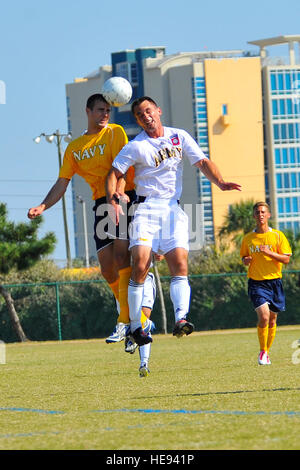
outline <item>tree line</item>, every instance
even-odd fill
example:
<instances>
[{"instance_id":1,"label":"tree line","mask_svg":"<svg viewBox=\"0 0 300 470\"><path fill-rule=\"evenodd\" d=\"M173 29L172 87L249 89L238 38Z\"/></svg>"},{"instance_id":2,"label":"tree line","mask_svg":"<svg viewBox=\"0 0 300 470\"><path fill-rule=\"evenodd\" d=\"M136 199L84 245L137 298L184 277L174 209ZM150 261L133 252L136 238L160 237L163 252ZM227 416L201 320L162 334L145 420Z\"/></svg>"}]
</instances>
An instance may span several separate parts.
<instances>
[{"instance_id":1,"label":"tree line","mask_svg":"<svg viewBox=\"0 0 300 470\"><path fill-rule=\"evenodd\" d=\"M60 269L51 261L46 258L54 251L56 240L54 233L50 232L40 239L37 234L43 221L42 216L27 223L16 223L9 221L6 205L0 203L0 293L2 297L0 304L0 339L7 341L19 341L57 339L57 318L55 306L56 299L54 289L46 286L39 286L38 283L72 280L72 274ZM192 287L191 316L198 330L247 327L255 325L255 316L247 296L246 268L240 263L239 250L242 236L253 229L255 225L252 215L253 199L231 205L219 232L217 244L205 246L202 250L190 254L189 265L190 282ZM60 290L62 331L64 339L103 337L110 333L116 322L117 314L112 296L104 281L99 283L84 283L80 285L65 284ZM300 276L297 271L300 267L300 235L287 230L285 233L292 247L293 254L289 267L289 275L284 275L284 279L287 301L287 310L280 320L286 324L300 323L300 302L295 301L299 295ZM173 315L171 302L169 296L169 282L164 282L168 275L167 264L163 261L156 264L161 278L166 306L168 325L172 328ZM162 330L160 304L156 301L153 312L153 319L156 323L158 332ZM100 271L90 273L85 276L86 280L103 280ZM11 284L29 284L37 284L31 287L19 286L9 289L4 286ZM293 304L289 305L290 299L293 299Z\"/></svg>"}]
</instances>

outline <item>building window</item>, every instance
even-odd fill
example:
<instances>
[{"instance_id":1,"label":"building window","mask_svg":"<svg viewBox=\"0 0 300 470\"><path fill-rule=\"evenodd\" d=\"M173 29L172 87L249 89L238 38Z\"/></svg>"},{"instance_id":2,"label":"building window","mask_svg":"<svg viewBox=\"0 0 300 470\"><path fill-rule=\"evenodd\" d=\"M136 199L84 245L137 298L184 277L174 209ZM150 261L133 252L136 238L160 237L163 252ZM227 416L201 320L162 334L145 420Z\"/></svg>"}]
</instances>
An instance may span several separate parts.
<instances>
[{"instance_id":1,"label":"building window","mask_svg":"<svg viewBox=\"0 0 300 470\"><path fill-rule=\"evenodd\" d=\"M277 95L290 94L295 93L295 89L297 89L297 81L300 80L300 70L295 68L296 69L290 69L286 71L275 69L271 69L270 74L271 95Z\"/></svg>"},{"instance_id":2,"label":"building window","mask_svg":"<svg viewBox=\"0 0 300 470\"><path fill-rule=\"evenodd\" d=\"M207 115L206 94L205 77L193 77L191 82L192 96L193 101L194 135L195 139L199 145L205 152L209 159L209 143L208 138ZM198 171L198 192L199 198L203 206L204 230L205 243L213 243L214 241L213 219L211 185L210 181Z\"/></svg>"},{"instance_id":3,"label":"building window","mask_svg":"<svg viewBox=\"0 0 300 470\"><path fill-rule=\"evenodd\" d=\"M300 147L293 147L287 146L289 147L281 147L275 148L275 162L276 168L295 168L300 166Z\"/></svg>"},{"instance_id":4,"label":"building window","mask_svg":"<svg viewBox=\"0 0 300 470\"><path fill-rule=\"evenodd\" d=\"M208 139L207 118L206 92L205 83L205 77L192 77L192 95L194 103L194 123L195 139L200 146L204 149L208 149L209 143Z\"/></svg>"},{"instance_id":5,"label":"building window","mask_svg":"<svg viewBox=\"0 0 300 470\"><path fill-rule=\"evenodd\" d=\"M275 73L271 73L270 79L271 81L271 90L274 91L277 89L276 77Z\"/></svg>"},{"instance_id":6,"label":"building window","mask_svg":"<svg viewBox=\"0 0 300 470\"><path fill-rule=\"evenodd\" d=\"M299 192L300 190L300 172L298 171L296 172L291 172L277 173L276 176L276 184L277 188L276 188L278 193L284 193Z\"/></svg>"},{"instance_id":7,"label":"building window","mask_svg":"<svg viewBox=\"0 0 300 470\"><path fill-rule=\"evenodd\" d=\"M222 107L222 115L224 116L228 115L228 108L227 104L223 104Z\"/></svg>"},{"instance_id":8,"label":"building window","mask_svg":"<svg viewBox=\"0 0 300 470\"><path fill-rule=\"evenodd\" d=\"M207 127L198 127L197 138L197 140L200 146L208 147L208 134Z\"/></svg>"},{"instance_id":9,"label":"building window","mask_svg":"<svg viewBox=\"0 0 300 470\"><path fill-rule=\"evenodd\" d=\"M137 63L135 62L130 64L131 80L129 81L133 84L138 84L138 72Z\"/></svg>"},{"instance_id":10,"label":"building window","mask_svg":"<svg viewBox=\"0 0 300 470\"><path fill-rule=\"evenodd\" d=\"M294 98L272 98L272 117L274 120L285 119L300 119L300 97L299 102Z\"/></svg>"},{"instance_id":11,"label":"building window","mask_svg":"<svg viewBox=\"0 0 300 470\"><path fill-rule=\"evenodd\" d=\"M299 217L300 199L299 197L280 197L277 199L277 203L278 213L281 219L285 217L289 218L294 217Z\"/></svg>"},{"instance_id":12,"label":"building window","mask_svg":"<svg viewBox=\"0 0 300 470\"><path fill-rule=\"evenodd\" d=\"M201 122L207 122L207 111L206 102L200 102L202 103L197 103L196 108L196 113L197 113L195 117L196 121Z\"/></svg>"},{"instance_id":13,"label":"building window","mask_svg":"<svg viewBox=\"0 0 300 470\"><path fill-rule=\"evenodd\" d=\"M138 84L138 74L137 63L135 62L132 63L128 62L119 62L121 63L116 63L116 75L122 77L126 79L133 85Z\"/></svg>"},{"instance_id":14,"label":"building window","mask_svg":"<svg viewBox=\"0 0 300 470\"><path fill-rule=\"evenodd\" d=\"M278 212L280 215L284 213L283 202L283 198L278 198L277 205L278 203Z\"/></svg>"},{"instance_id":15,"label":"building window","mask_svg":"<svg viewBox=\"0 0 300 470\"><path fill-rule=\"evenodd\" d=\"M295 122L290 123L274 124L273 126L274 144L294 143L299 142L300 142L300 123L296 122Z\"/></svg>"},{"instance_id":16,"label":"building window","mask_svg":"<svg viewBox=\"0 0 300 470\"><path fill-rule=\"evenodd\" d=\"M192 78L192 85L193 95L193 99L206 98L205 78L203 77L194 77L196 78Z\"/></svg>"},{"instance_id":17,"label":"building window","mask_svg":"<svg viewBox=\"0 0 300 470\"><path fill-rule=\"evenodd\" d=\"M128 80L129 73L128 62L124 62L120 63L117 63L116 66L116 75L127 79Z\"/></svg>"}]
</instances>

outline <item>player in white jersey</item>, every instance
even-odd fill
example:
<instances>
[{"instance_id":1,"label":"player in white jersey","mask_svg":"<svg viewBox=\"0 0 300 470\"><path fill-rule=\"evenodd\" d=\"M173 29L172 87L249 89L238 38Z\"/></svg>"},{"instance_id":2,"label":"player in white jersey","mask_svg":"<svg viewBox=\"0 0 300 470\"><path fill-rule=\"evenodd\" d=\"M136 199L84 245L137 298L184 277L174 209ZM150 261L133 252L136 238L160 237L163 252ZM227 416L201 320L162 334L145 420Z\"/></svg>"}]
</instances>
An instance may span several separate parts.
<instances>
[{"instance_id":1,"label":"player in white jersey","mask_svg":"<svg viewBox=\"0 0 300 470\"><path fill-rule=\"evenodd\" d=\"M135 170L135 184L138 204L130 230L130 247L132 258L132 271L128 289L128 301L132 334L138 345L150 343L152 339L143 332L139 315L141 309L143 294L143 286L151 261L151 251L164 254L171 275L170 294L174 309L175 321L173 335L179 337L192 333L194 325L186 320L189 309L191 289L188 280L188 221L187 216L179 205L182 187L183 158L188 158L191 164L201 170L208 179L223 191L241 189L239 184L224 181L216 165L206 157L195 141L186 131L163 126L161 120L162 111L151 97L143 97L134 101L131 108L138 124L143 130L137 137L125 145L114 160L106 182L107 194L107 201L112 204L115 222L118 223L121 209L115 200L117 181L132 165Z\"/></svg>"}]
</instances>

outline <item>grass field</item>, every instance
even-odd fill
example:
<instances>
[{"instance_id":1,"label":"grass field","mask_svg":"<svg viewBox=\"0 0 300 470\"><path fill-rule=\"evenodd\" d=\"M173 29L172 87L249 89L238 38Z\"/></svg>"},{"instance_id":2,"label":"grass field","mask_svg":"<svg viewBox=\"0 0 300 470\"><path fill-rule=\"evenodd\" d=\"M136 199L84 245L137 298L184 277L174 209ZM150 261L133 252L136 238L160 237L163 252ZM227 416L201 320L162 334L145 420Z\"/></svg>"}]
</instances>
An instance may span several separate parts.
<instances>
[{"instance_id":1,"label":"grass field","mask_svg":"<svg viewBox=\"0 0 300 470\"><path fill-rule=\"evenodd\" d=\"M169 335L154 335L149 377L141 379L138 374L138 353L131 355L124 353L124 343L109 346L102 340L6 344L6 364L0 364L1 397L0 402L0 450L7 450L81 450L85 449L118 450L223 450L247 450L300 449L300 364L292 360L293 352L292 343L300 337L300 327L280 327L271 352L272 366L257 366L258 343L255 329L196 333L179 340Z\"/></svg>"}]
</instances>

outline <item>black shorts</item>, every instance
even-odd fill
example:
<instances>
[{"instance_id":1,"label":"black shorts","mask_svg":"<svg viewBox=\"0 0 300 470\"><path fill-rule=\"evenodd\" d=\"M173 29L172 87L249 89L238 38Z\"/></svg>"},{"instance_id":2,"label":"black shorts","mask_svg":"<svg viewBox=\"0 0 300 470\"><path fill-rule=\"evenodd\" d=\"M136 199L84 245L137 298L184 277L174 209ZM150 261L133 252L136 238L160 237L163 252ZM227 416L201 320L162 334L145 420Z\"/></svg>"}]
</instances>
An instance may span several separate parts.
<instances>
[{"instance_id":1,"label":"black shorts","mask_svg":"<svg viewBox=\"0 0 300 470\"><path fill-rule=\"evenodd\" d=\"M249 297L252 302L255 309L268 302L269 307L272 312L277 313L285 311L285 296L282 284L281 277L276 279L258 281L251 279L248 280L248 293Z\"/></svg>"},{"instance_id":2,"label":"black shorts","mask_svg":"<svg viewBox=\"0 0 300 470\"><path fill-rule=\"evenodd\" d=\"M118 226L116 226L109 216L106 197L98 198L95 202L93 209L95 211L94 228L94 237L97 252L101 250L113 242L114 239L129 240L128 233L128 227L132 217L128 215L129 209L135 200L136 198L136 194L134 190L126 192L130 199L129 203L122 206L125 216L120 216L120 220Z\"/></svg>"}]
</instances>

